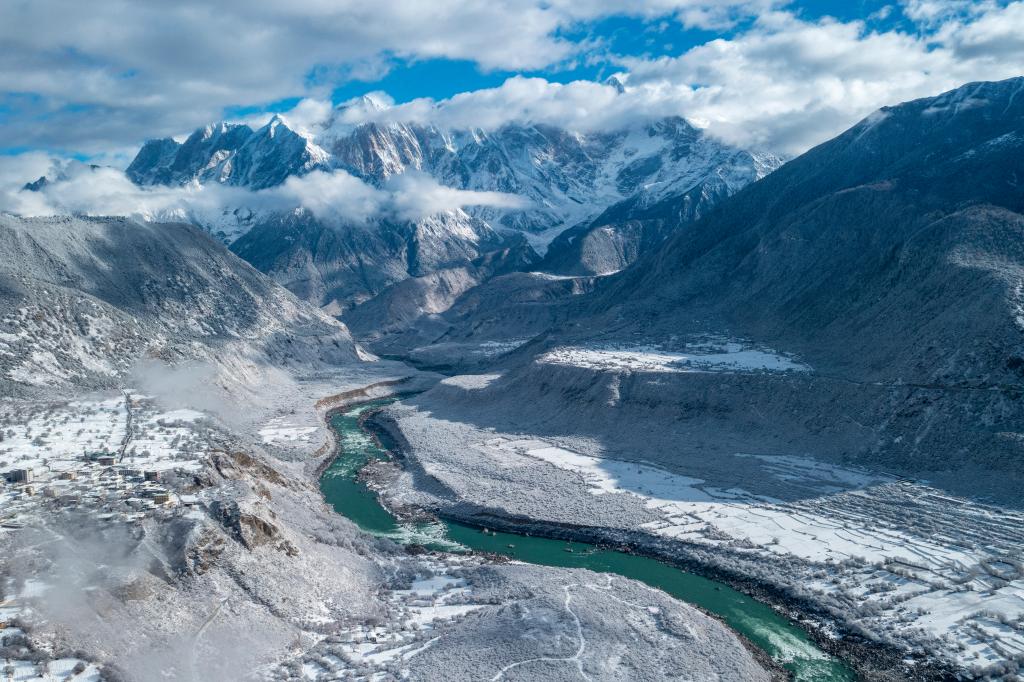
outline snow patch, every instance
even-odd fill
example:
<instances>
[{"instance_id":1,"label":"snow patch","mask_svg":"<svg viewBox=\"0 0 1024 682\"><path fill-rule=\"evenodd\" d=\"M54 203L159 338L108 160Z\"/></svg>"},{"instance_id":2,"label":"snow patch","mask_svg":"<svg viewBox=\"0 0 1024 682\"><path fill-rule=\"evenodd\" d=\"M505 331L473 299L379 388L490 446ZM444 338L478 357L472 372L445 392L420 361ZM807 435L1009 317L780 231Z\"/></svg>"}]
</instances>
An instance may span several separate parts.
<instances>
[{"instance_id":1,"label":"snow patch","mask_svg":"<svg viewBox=\"0 0 1024 682\"><path fill-rule=\"evenodd\" d=\"M720 344L701 343L688 345L686 351L667 351L656 345L632 345L618 344L559 347L548 352L538 358L541 363L584 367L605 371L626 370L650 372L765 372L810 371L808 366L788 356L769 349L757 348L739 341L728 341Z\"/></svg>"}]
</instances>

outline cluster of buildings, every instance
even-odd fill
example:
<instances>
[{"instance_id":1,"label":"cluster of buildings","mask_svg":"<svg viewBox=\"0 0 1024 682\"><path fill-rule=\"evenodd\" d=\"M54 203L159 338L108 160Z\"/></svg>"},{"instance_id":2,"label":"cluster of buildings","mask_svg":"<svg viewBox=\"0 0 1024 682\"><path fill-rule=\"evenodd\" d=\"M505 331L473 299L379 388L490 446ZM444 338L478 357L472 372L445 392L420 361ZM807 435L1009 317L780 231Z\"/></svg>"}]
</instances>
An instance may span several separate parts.
<instances>
[{"instance_id":1,"label":"cluster of buildings","mask_svg":"<svg viewBox=\"0 0 1024 682\"><path fill-rule=\"evenodd\" d=\"M33 508L48 507L61 511L79 508L96 512L109 519L135 520L155 511L179 503L189 504L194 501L189 496L179 497L162 484L160 471L146 469L120 463L116 455L107 452L89 453L79 461L59 461L60 468L14 468L3 473L3 482L0 486L0 526L15 528L22 524L22 517Z\"/></svg>"}]
</instances>

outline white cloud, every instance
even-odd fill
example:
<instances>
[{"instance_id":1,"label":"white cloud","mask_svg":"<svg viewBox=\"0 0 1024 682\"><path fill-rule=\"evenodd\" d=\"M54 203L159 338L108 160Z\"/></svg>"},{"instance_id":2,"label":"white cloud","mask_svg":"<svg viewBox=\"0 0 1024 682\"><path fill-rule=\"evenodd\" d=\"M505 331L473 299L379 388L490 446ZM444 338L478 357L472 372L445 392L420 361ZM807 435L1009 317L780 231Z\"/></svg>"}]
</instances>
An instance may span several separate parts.
<instances>
[{"instance_id":1,"label":"white cloud","mask_svg":"<svg viewBox=\"0 0 1024 682\"><path fill-rule=\"evenodd\" d=\"M936 94L973 80L998 80L1024 74L1024 3L1016 2L1002 8L994 7L969 19L951 18L933 33L870 32L862 22L803 21L788 13L774 13L761 19L751 30L731 40L714 40L677 57L654 60L623 59L628 73L622 77L628 88L639 95L646 93L657 99L674 99L686 116L706 122L711 132L738 144L764 146L783 152L797 153L836 134L880 106Z\"/></svg>"},{"instance_id":2,"label":"white cloud","mask_svg":"<svg viewBox=\"0 0 1024 682\"><path fill-rule=\"evenodd\" d=\"M400 120L430 122L454 128L493 128L511 120L545 122L588 131L631 121L681 113L731 142L794 154L835 134L879 106L940 92L971 80L993 80L1024 73L1024 2L999 0L900 0L901 12L915 23L909 32L877 31L864 22L808 21L778 8L792 5L784 0L551 0L441 0L431 3L396 0L366 3L355 0L226 0L214 6L194 0L171 3L129 3L122 0L38 0L30 3L0 3L0 90L24 94L0 96L7 109L0 146L64 148L123 156L125 147L148 137L178 134L220 118L225 106L258 106L286 97L305 97L287 119L299 131L309 133L329 113L328 86L357 74L382 74L393 59L466 58L485 68L532 69L567 63L594 45L567 41L565 32L600 17L622 14L707 28L732 24L739 17L758 16L744 31L728 39L715 39L677 56L650 60L628 56L618 59L628 89L624 96L594 82L554 83L541 78L513 78L499 87L463 93L443 101L417 100L383 110L354 107L346 114L351 120Z\"/></svg>"},{"instance_id":3,"label":"white cloud","mask_svg":"<svg viewBox=\"0 0 1024 682\"><path fill-rule=\"evenodd\" d=\"M554 83L542 78L528 78L517 76L507 80L499 87L461 93L439 102L426 97L383 109L362 106L348 107L342 111L340 119L347 124L367 122L412 122L437 125L453 129L494 129L510 121L523 121L561 125L576 129L597 129L607 127L623 117L627 102L618 98L614 88L589 81L577 81L567 84Z\"/></svg>"},{"instance_id":4,"label":"white cloud","mask_svg":"<svg viewBox=\"0 0 1024 682\"><path fill-rule=\"evenodd\" d=\"M374 79L385 73L394 59L420 60L438 58L475 61L482 69L530 70L566 63L590 45L565 39L562 34L584 22L615 14L650 18L675 15L691 25L707 25L760 10L781 0L391 0L242 0L151 2L116 0L36 0L0 3L0 90L3 104L12 112L6 119L6 144L68 148L91 153L193 128L220 117L227 106L259 106L288 97L325 96L335 84L351 79Z\"/></svg>"},{"instance_id":5,"label":"white cloud","mask_svg":"<svg viewBox=\"0 0 1024 682\"><path fill-rule=\"evenodd\" d=\"M512 77L498 87L461 93L445 100L419 99L396 106L385 93L346 104L334 122L343 129L365 122L412 122L452 129L493 129L511 121L545 123L580 131L607 130L670 115L681 115L731 143L794 155L837 134L879 107L939 93L973 80L997 80L1024 74L1024 1L1001 7L986 3L966 13L949 4L932 0L931 5L948 5L945 12L922 1L914 5L915 16L944 18L936 26L918 33L871 31L864 22L806 21L789 12L766 12L749 30L731 39L712 40L679 56L651 60L625 57L619 61L625 70L616 76L627 85L625 92L589 80L560 84L541 78ZM327 103L304 102L299 107L325 117L331 113ZM324 125L299 112L309 131Z\"/></svg>"},{"instance_id":6,"label":"white cloud","mask_svg":"<svg viewBox=\"0 0 1024 682\"><path fill-rule=\"evenodd\" d=\"M332 172L315 171L305 176L288 178L283 185L253 193L262 207L280 210L300 206L309 210L320 219L363 222L385 211L388 197L379 190L344 172Z\"/></svg>"},{"instance_id":7,"label":"white cloud","mask_svg":"<svg viewBox=\"0 0 1024 682\"><path fill-rule=\"evenodd\" d=\"M96 168L76 162L56 166L43 155L34 153L11 157L0 157L0 211L26 216L75 214L136 216L147 220L193 220L213 224L226 209L241 207L263 212L278 212L304 208L323 221L338 223L366 223L378 218L415 220L442 212L473 205L517 208L527 205L520 197L503 193L466 191L443 186L428 176L413 173L394 178L380 188L375 188L342 171L329 172L317 171L301 177L291 177L280 186L257 191L211 183L206 185L191 184L183 187L135 186L122 171L106 167ZM36 191L22 189L25 183L44 174L57 178Z\"/></svg>"},{"instance_id":8,"label":"white cloud","mask_svg":"<svg viewBox=\"0 0 1024 682\"><path fill-rule=\"evenodd\" d=\"M416 172L408 172L391 177L384 186L390 197L389 206L399 217L412 220L465 206L489 206L506 209L523 208L528 207L528 202L520 196L492 191L483 191L461 190L441 185L428 175Z\"/></svg>"},{"instance_id":9,"label":"white cloud","mask_svg":"<svg viewBox=\"0 0 1024 682\"><path fill-rule=\"evenodd\" d=\"M26 184L52 172L55 161L47 154L40 152L29 152L14 156L0 156L0 193L16 191Z\"/></svg>"},{"instance_id":10,"label":"white cloud","mask_svg":"<svg viewBox=\"0 0 1024 682\"><path fill-rule=\"evenodd\" d=\"M933 24L940 23L953 18L983 14L998 8L998 4L993 0L903 0L902 4L905 15L914 21L926 24Z\"/></svg>"}]
</instances>

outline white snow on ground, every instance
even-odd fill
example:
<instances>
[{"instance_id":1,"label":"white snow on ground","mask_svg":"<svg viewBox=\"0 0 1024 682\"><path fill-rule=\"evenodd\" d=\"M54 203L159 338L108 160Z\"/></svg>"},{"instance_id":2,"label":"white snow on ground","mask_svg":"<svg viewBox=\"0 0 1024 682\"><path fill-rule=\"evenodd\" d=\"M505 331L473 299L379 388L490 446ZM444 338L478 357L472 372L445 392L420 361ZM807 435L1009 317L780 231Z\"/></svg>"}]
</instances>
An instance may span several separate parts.
<instances>
[{"instance_id":1,"label":"white snow on ground","mask_svg":"<svg viewBox=\"0 0 1024 682\"><path fill-rule=\"evenodd\" d=\"M31 305L7 312L0 319L0 329L7 330L0 334L0 354L13 359L14 363L8 366L7 373L11 380L37 386L50 385L62 380L91 373L110 376L116 374L116 368L109 356L110 349L103 341L104 335L116 325L99 304L86 302L80 305L91 307L93 315L79 310L77 315L72 315L71 305L62 305L62 294L44 289L41 294L54 297L55 306L51 309ZM83 324L87 333L83 336L74 332ZM160 339L153 339L154 344L159 345Z\"/></svg>"},{"instance_id":2,"label":"white snow on ground","mask_svg":"<svg viewBox=\"0 0 1024 682\"><path fill-rule=\"evenodd\" d=\"M479 390L485 388L495 381L501 378L502 374L481 374L477 375L458 375L446 378L441 381L442 384L458 387L467 390Z\"/></svg>"},{"instance_id":3,"label":"white snow on ground","mask_svg":"<svg viewBox=\"0 0 1024 682\"><path fill-rule=\"evenodd\" d=\"M28 660L6 659L0 659L0 675L4 675L3 679L15 682L98 682L102 679L99 671L96 666L77 659L57 659L42 663L38 663ZM82 668L80 672L76 672L75 667L81 663Z\"/></svg>"},{"instance_id":4,"label":"white snow on ground","mask_svg":"<svg viewBox=\"0 0 1024 682\"><path fill-rule=\"evenodd\" d=\"M520 347L530 341L532 337L525 337L521 338L516 338L499 341L492 340L480 342L475 350L472 351L473 354L485 357L496 357L512 351Z\"/></svg>"},{"instance_id":5,"label":"white snow on ground","mask_svg":"<svg viewBox=\"0 0 1024 682\"><path fill-rule=\"evenodd\" d=\"M386 594L390 613L387 626L364 624L352 628L342 635L340 643L321 647L329 652L303 664L304 679L315 680L337 679L340 672L356 670L372 673L363 677L393 674L403 661L408 661L431 646L438 635L432 633L439 623L452 621L487 605L472 602L472 592L465 580L449 572L461 566L475 564L478 560L471 557L463 557L444 563L431 559L425 560L422 566L425 574L411 582L410 588L392 590Z\"/></svg>"},{"instance_id":6,"label":"white snow on ground","mask_svg":"<svg viewBox=\"0 0 1024 682\"><path fill-rule=\"evenodd\" d=\"M306 426L298 425L284 417L277 417L268 421L264 427L258 431L264 443L271 444L286 444L309 443L318 430L318 426Z\"/></svg>"},{"instance_id":7,"label":"white snow on ground","mask_svg":"<svg viewBox=\"0 0 1024 682\"><path fill-rule=\"evenodd\" d=\"M149 401L138 397L132 397L131 433L129 439L129 405L125 395L86 401L72 401L65 403L30 403L0 400L0 472L15 468L59 472L78 468L86 454L116 454L119 463L157 471L177 468L197 470L201 445L196 440L196 422L204 415L191 410L162 411Z\"/></svg>"},{"instance_id":8,"label":"white snow on ground","mask_svg":"<svg viewBox=\"0 0 1024 682\"><path fill-rule=\"evenodd\" d=\"M0 528L17 528L46 509L78 509L108 517L134 518L179 500L160 484L159 477L172 471L199 471L208 450L208 424L201 413L190 410L163 410L150 399L128 393L66 402L0 401L0 473L11 480L0 486Z\"/></svg>"},{"instance_id":9,"label":"white snow on ground","mask_svg":"<svg viewBox=\"0 0 1024 682\"><path fill-rule=\"evenodd\" d=\"M802 587L812 592L845 594L852 600L851 613L884 632L887 627L908 631L920 629L942 642L946 654L979 671L1001 660L1024 659L1024 560L1019 553L1024 544L1024 514L956 499L924 485L796 457L757 456L769 476L808 486L808 496L787 502L751 493L740 487L720 489L655 466L586 456L536 439L503 441L496 439L487 445L518 455L538 459L580 476L591 495L627 494L639 497L662 518L642 527L653 534L695 544L801 560L812 572Z\"/></svg>"},{"instance_id":10,"label":"white snow on ground","mask_svg":"<svg viewBox=\"0 0 1024 682\"><path fill-rule=\"evenodd\" d=\"M125 452L124 462L132 466L141 467L153 471L162 471L172 469L196 470L200 467L199 456L202 446L194 437L196 423L205 418L201 412L185 409L166 411L155 411L139 410L134 420L132 437Z\"/></svg>"},{"instance_id":11,"label":"white snow on ground","mask_svg":"<svg viewBox=\"0 0 1024 682\"><path fill-rule=\"evenodd\" d=\"M86 402L74 401L61 405L26 405L19 403L0 403L0 429L5 437L0 443L0 463L17 464L22 467L42 466L42 459L52 460L59 467L59 463L79 458L87 451L115 451L125 439L127 417L124 396L117 397Z\"/></svg>"},{"instance_id":12,"label":"white snow on ground","mask_svg":"<svg viewBox=\"0 0 1024 682\"><path fill-rule=\"evenodd\" d=\"M20 628L2 626L3 622L24 617L31 609L31 600L43 594L49 586L39 581L28 580L18 596L0 602L0 646L5 647L9 657L0 658L0 679L21 682L100 682L101 676L97 666L77 658L61 658L45 661L38 661L27 658L17 658L19 649L22 656L29 653L24 646L26 633ZM3 591L4 595L12 592L10 581Z\"/></svg>"},{"instance_id":13,"label":"white snow on ground","mask_svg":"<svg viewBox=\"0 0 1024 682\"><path fill-rule=\"evenodd\" d=\"M660 346L644 345L615 345L569 346L556 348L538 358L541 363L576 366L604 370L628 370L652 372L695 372L808 371L807 366L787 356L768 349L757 348L738 341L725 341L720 343L708 342L688 344L685 351L663 350Z\"/></svg>"}]
</instances>

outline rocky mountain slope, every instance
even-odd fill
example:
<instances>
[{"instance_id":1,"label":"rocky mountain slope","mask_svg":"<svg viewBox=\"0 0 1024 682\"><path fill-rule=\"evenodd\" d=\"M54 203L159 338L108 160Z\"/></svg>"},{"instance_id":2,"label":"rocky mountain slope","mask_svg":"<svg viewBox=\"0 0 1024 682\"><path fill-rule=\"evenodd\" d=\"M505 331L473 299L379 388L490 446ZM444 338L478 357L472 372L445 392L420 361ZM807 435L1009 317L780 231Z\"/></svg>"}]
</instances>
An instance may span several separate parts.
<instances>
[{"instance_id":1,"label":"rocky mountain slope","mask_svg":"<svg viewBox=\"0 0 1024 682\"><path fill-rule=\"evenodd\" d=\"M1020 383L1018 355L1021 342L1021 214L1024 210L1024 194L1019 183L1024 99L1018 98L1024 78L996 83L970 84L943 95L882 109L838 137L810 151L725 203L713 216L668 242L658 254L607 287L596 306L641 305L666 320L699 312L716 318L722 324L769 341L783 338L824 369L842 373L855 369L866 379L984 385Z\"/></svg>"},{"instance_id":2,"label":"rocky mountain slope","mask_svg":"<svg viewBox=\"0 0 1024 682\"><path fill-rule=\"evenodd\" d=\"M732 196L623 272L606 277L533 280L529 298L506 295L523 289L500 277L455 301L440 321L432 319L409 355L471 369L389 410L387 426L406 449L411 475L391 492L395 500L432 507L464 518L541 519L555 527L580 527L607 541L634 542L650 551L772 586L782 603L825 616L825 631L837 626L844 642L865 638L942 665L902 672L900 678L947 679L951 668L968 677L1019 674L1020 631L995 624L1020 621L1021 574L1011 570L988 584L988 568L1016 552L1024 466L1024 301L1023 78L969 85L942 95L888 107ZM466 362L469 348L503 347L486 362ZM543 502L520 491L545 489ZM878 668L865 673L869 679L887 679Z\"/></svg>"},{"instance_id":3,"label":"rocky mountain slope","mask_svg":"<svg viewBox=\"0 0 1024 682\"><path fill-rule=\"evenodd\" d=\"M321 306L330 314L340 314L407 279L449 267L466 265L475 259L524 241L520 238L499 236L485 223L458 209L417 221L384 221L368 226L354 224L332 225L307 212L279 214L266 217L231 245L234 252L305 300ZM537 259L532 252L525 256L527 262Z\"/></svg>"},{"instance_id":4,"label":"rocky mountain slope","mask_svg":"<svg viewBox=\"0 0 1024 682\"><path fill-rule=\"evenodd\" d=\"M0 268L0 292L3 314L0 318L0 380L10 386L89 385L99 387L120 385L137 364L147 359L208 362L236 384L250 383L260 375L287 367L350 364L364 356L342 324L300 301L192 225L139 222L120 218L52 218L24 219L0 215L0 237L6 253Z\"/></svg>"},{"instance_id":5,"label":"rocky mountain slope","mask_svg":"<svg viewBox=\"0 0 1024 682\"><path fill-rule=\"evenodd\" d=\"M591 221L582 223L564 231L552 241L539 267L549 272L575 276L613 274L629 266L642 256L658 249L663 241L688 224L700 218L718 203L743 186L733 181L717 175L705 179L678 195L655 199L642 193L612 205Z\"/></svg>"},{"instance_id":6,"label":"rocky mountain slope","mask_svg":"<svg viewBox=\"0 0 1024 682\"><path fill-rule=\"evenodd\" d=\"M1024 340L1021 293L1024 289L1024 194L1019 186L1024 100L1015 96L1024 81L971 84L940 96L882 109L838 137L810 151L733 197L649 256L617 276L599 279L592 295L563 297L556 305L525 306L513 300L495 309L478 309L446 330L446 341L493 342L519 335L500 320L537 317L552 334L533 353L561 344L638 344L678 353L709 336L777 349L800 358L815 371L800 378L820 385L798 399L806 408L795 414L788 396L801 391L790 377L780 382L758 379L764 386L747 398L758 405L737 435L741 446L760 451L769 442L836 457L871 459L905 472L951 472L981 464L1016 470L1020 467L1018 401L1021 394Z\"/></svg>"}]
</instances>

